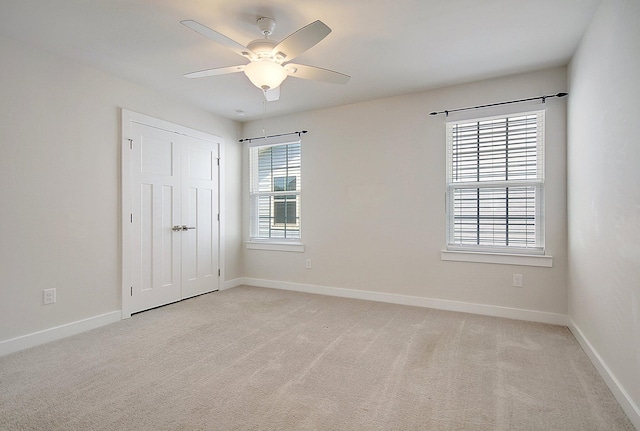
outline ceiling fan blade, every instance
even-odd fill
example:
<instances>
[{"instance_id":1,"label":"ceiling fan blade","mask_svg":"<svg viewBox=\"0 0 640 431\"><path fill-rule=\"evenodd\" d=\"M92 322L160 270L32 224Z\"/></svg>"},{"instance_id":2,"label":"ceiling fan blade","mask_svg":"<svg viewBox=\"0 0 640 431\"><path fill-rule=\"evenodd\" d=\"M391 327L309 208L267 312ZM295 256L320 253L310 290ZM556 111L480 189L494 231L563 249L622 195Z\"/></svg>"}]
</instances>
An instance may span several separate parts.
<instances>
[{"instance_id":1,"label":"ceiling fan blade","mask_svg":"<svg viewBox=\"0 0 640 431\"><path fill-rule=\"evenodd\" d=\"M278 86L278 87L267 90L264 92L265 98L268 101L275 101L279 100L280 94L280 86Z\"/></svg>"},{"instance_id":2,"label":"ceiling fan blade","mask_svg":"<svg viewBox=\"0 0 640 431\"><path fill-rule=\"evenodd\" d=\"M331 30L323 21L318 20L298 30L290 35L273 48L273 56L280 57L284 60L290 60L317 44L329 34Z\"/></svg>"},{"instance_id":3,"label":"ceiling fan blade","mask_svg":"<svg viewBox=\"0 0 640 431\"><path fill-rule=\"evenodd\" d=\"M204 25L192 20L184 20L180 23L209 39L229 49L246 58L250 58L252 52L247 48L239 43L220 33L215 31Z\"/></svg>"},{"instance_id":4,"label":"ceiling fan blade","mask_svg":"<svg viewBox=\"0 0 640 431\"><path fill-rule=\"evenodd\" d=\"M290 63L284 66L289 76L335 84L346 84L349 80L351 76L344 74L330 70L312 66L297 64L292 64Z\"/></svg>"},{"instance_id":5,"label":"ceiling fan blade","mask_svg":"<svg viewBox=\"0 0 640 431\"><path fill-rule=\"evenodd\" d=\"M198 78L219 75L239 72L244 71L246 65L239 65L237 66L233 66L216 68L199 71L185 74L184 76L188 78Z\"/></svg>"}]
</instances>

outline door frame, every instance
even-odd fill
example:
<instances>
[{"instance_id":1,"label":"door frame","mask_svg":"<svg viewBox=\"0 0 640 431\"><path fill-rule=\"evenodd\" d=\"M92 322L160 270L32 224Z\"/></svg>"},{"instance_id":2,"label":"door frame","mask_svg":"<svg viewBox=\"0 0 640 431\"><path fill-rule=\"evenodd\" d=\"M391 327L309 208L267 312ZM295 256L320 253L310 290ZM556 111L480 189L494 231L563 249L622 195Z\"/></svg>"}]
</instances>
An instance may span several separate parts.
<instances>
[{"instance_id":1,"label":"door frame","mask_svg":"<svg viewBox=\"0 0 640 431\"><path fill-rule=\"evenodd\" d=\"M225 277L225 255L224 251L225 239L225 216L224 155L224 141L221 137L124 109L121 109L121 243L121 297L122 319L130 318L132 311L131 297L132 281L132 244L131 221L132 214L131 163L130 141L133 137L131 130L131 123L137 123L162 129L170 132L187 136L218 144L219 157L218 182L218 209L220 216L218 227L218 261L220 272L218 288L223 289Z\"/></svg>"}]
</instances>

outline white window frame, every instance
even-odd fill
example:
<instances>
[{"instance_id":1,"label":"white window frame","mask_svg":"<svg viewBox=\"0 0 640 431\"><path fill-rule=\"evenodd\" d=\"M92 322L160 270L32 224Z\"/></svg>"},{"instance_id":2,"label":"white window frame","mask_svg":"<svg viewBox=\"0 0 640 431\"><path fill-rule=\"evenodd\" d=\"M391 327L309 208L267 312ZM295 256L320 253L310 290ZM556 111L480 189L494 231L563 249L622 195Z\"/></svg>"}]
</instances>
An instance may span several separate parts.
<instances>
[{"instance_id":1,"label":"white window frame","mask_svg":"<svg viewBox=\"0 0 640 431\"><path fill-rule=\"evenodd\" d=\"M491 263L501 263L540 266L551 266L552 261L548 259L536 259L536 257L545 257L544 234L544 153L545 123L545 111L540 109L535 111L519 112L493 116L450 121L446 123L447 137L447 169L446 193L447 247L441 254L442 260L469 261ZM535 178L529 178L525 180L503 181L464 181L454 178L453 144L454 140L453 131L455 125L526 116L535 114L537 127L536 159L537 165L537 173ZM489 245L469 244L457 239L455 227L455 208L454 197L457 190L472 189L497 189L506 187L532 187L535 191L535 243L531 246L520 247L507 245Z\"/></svg>"},{"instance_id":2,"label":"white window frame","mask_svg":"<svg viewBox=\"0 0 640 431\"><path fill-rule=\"evenodd\" d=\"M301 194L302 158L300 153L300 164L299 172L296 176L296 190L271 191L259 190L258 183L258 173L257 158L252 154L262 148L282 146L296 144L300 144L300 152L302 151L301 139L296 136L288 139L285 137L269 138L249 143L249 198L250 202L249 219L250 226L249 233L249 239L246 243L247 249L280 251L304 252L304 247L302 243L301 208ZM298 232L298 238L287 238L260 236L258 208L259 197L269 196L271 200L270 205L273 213L275 203L273 198L279 196L292 196L296 196L297 206L296 222L293 226ZM273 220L270 227L282 227ZM282 175L275 175L275 178Z\"/></svg>"}]
</instances>

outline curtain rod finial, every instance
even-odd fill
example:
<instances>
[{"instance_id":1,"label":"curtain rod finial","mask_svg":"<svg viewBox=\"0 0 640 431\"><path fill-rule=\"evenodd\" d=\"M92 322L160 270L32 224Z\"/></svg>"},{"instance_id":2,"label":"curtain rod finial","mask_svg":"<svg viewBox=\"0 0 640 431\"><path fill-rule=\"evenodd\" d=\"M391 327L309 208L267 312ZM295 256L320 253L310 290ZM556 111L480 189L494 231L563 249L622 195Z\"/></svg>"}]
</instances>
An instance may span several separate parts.
<instances>
[{"instance_id":1,"label":"curtain rod finial","mask_svg":"<svg viewBox=\"0 0 640 431\"><path fill-rule=\"evenodd\" d=\"M564 92L560 92L556 94L556 97L564 97L568 95L568 93Z\"/></svg>"},{"instance_id":2,"label":"curtain rod finial","mask_svg":"<svg viewBox=\"0 0 640 431\"><path fill-rule=\"evenodd\" d=\"M435 111L430 113L429 114L429 115L434 116L438 114L439 113Z\"/></svg>"}]
</instances>

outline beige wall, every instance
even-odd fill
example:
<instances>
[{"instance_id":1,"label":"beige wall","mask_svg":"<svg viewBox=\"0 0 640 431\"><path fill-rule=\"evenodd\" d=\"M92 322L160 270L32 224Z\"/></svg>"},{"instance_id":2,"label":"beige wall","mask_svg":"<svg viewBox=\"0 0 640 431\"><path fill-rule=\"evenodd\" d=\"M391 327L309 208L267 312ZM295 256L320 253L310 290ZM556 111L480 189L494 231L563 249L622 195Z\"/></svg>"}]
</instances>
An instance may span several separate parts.
<instances>
[{"instance_id":1,"label":"beige wall","mask_svg":"<svg viewBox=\"0 0 640 431\"><path fill-rule=\"evenodd\" d=\"M570 267L568 274L569 294L569 315L606 369L604 373L616 380L635 409L635 414L631 414L627 403L621 403L640 430L640 135L638 126L640 115L640 25L640 3L636 0L603 0L571 64L570 83L568 158L569 257Z\"/></svg>"},{"instance_id":2,"label":"beige wall","mask_svg":"<svg viewBox=\"0 0 640 431\"><path fill-rule=\"evenodd\" d=\"M554 69L368 102L274 118L266 121L267 134L275 134L307 129L309 133L303 136L302 225L305 253L244 250L244 277L257 279L439 299L564 314L567 310L566 287L566 158L565 99L552 99L547 102L546 145L546 249L554 258L553 268L440 261L440 252L445 246L445 125L443 116L431 117L428 112L566 91L566 68ZM263 121L245 123L244 137L261 136ZM247 240L248 206L246 177L245 172L243 226ZM512 288L512 273L524 274L524 288ZM524 109L539 109L541 104L521 106ZM312 259L312 269L305 269L305 259ZM248 169L247 152L245 148L243 169Z\"/></svg>"},{"instance_id":3,"label":"beige wall","mask_svg":"<svg viewBox=\"0 0 640 431\"><path fill-rule=\"evenodd\" d=\"M0 341L119 310L121 306L120 265L120 107L220 136L225 139L227 200L226 204L227 236L226 274L228 278L240 277L240 182L241 152L237 142L240 124L219 118L105 74L0 37L0 55L3 59L0 77ZM42 306L42 290L51 287L57 288L57 304Z\"/></svg>"}]
</instances>

